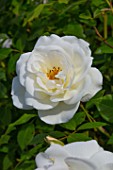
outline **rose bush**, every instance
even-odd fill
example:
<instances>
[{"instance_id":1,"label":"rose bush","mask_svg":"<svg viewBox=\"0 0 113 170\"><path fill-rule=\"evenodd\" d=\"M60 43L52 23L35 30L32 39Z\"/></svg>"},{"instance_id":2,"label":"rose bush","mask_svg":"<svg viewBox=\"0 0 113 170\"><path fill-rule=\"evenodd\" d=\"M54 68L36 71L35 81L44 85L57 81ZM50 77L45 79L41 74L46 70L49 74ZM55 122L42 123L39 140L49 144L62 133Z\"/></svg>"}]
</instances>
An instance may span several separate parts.
<instances>
[{"instance_id":1,"label":"rose bush","mask_svg":"<svg viewBox=\"0 0 113 170\"><path fill-rule=\"evenodd\" d=\"M17 107L21 109L32 109L34 108L38 110L38 114L41 119L45 122L49 124L55 124L67 122L70 118L71 119L77 110L81 101L87 101L99 91L102 87L102 76L98 69L91 67L93 58L91 56L91 51L87 42L81 39L79 39L74 36L68 36L60 37L56 35L49 36L44 36L40 37L35 46L32 52L27 52L29 53L22 54L17 62L16 68L17 76L13 79L12 86L12 90L11 95L12 93L13 104Z\"/></svg>"},{"instance_id":2,"label":"rose bush","mask_svg":"<svg viewBox=\"0 0 113 170\"><path fill-rule=\"evenodd\" d=\"M106 151L101 147L98 144L95 140L90 140L92 141L82 142L77 142L65 145L66 146L62 146L57 144L53 144L43 153L39 153L36 157L36 163L38 168L35 170L113 170L113 153Z\"/></svg>"}]
</instances>

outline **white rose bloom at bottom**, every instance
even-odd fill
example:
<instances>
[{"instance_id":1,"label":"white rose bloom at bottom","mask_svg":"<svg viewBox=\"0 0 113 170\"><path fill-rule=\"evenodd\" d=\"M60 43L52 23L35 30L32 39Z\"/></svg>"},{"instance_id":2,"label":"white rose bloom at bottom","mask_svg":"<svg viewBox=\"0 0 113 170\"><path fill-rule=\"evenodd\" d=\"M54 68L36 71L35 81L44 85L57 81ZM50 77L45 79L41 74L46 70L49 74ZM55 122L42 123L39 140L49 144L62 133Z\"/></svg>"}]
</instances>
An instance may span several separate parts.
<instances>
[{"instance_id":1,"label":"white rose bloom at bottom","mask_svg":"<svg viewBox=\"0 0 113 170\"><path fill-rule=\"evenodd\" d=\"M31 109L35 108L38 112L38 114L41 120L49 124L55 124L64 123L70 120L76 112L78 108L81 101L87 101L97 93L102 87L102 75L97 68L91 67L93 58L91 56L91 51L87 42L81 39L79 39L74 36L68 36L60 37L56 35L49 36L44 36L40 37L35 46L32 52L22 54L17 62L16 66L16 70L17 76L13 79L12 86L12 90L11 94L12 94L13 103L17 108L24 109Z\"/></svg>"},{"instance_id":2,"label":"white rose bloom at bottom","mask_svg":"<svg viewBox=\"0 0 113 170\"><path fill-rule=\"evenodd\" d=\"M95 140L90 140L92 141L82 142L76 142L72 143L62 146L58 144L51 144L51 145L43 154L43 152L38 154L36 157L36 163L38 168L35 170L113 170L113 153L106 151L101 147L98 144Z\"/></svg>"}]
</instances>

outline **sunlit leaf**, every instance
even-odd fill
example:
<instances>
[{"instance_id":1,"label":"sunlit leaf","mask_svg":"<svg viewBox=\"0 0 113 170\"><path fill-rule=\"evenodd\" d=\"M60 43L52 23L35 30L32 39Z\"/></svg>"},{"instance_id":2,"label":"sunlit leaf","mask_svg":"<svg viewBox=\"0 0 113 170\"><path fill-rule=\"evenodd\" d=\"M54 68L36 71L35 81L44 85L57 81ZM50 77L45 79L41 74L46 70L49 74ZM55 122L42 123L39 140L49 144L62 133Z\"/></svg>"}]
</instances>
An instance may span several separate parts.
<instances>
[{"instance_id":1,"label":"sunlit leaf","mask_svg":"<svg viewBox=\"0 0 113 170\"><path fill-rule=\"evenodd\" d=\"M108 124L101 122L89 122L87 123L86 123L80 126L77 130L79 130L92 129L97 128L102 126L106 126Z\"/></svg>"}]
</instances>

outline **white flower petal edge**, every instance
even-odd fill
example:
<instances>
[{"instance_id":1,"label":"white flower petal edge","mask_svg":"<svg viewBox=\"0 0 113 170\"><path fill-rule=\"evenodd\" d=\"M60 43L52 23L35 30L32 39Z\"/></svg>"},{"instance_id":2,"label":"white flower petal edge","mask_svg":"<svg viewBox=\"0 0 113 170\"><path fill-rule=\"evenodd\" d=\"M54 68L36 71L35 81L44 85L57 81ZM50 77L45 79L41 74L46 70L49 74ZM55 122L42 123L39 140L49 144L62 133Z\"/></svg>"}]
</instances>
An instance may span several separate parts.
<instances>
[{"instance_id":1,"label":"white flower petal edge","mask_svg":"<svg viewBox=\"0 0 113 170\"><path fill-rule=\"evenodd\" d=\"M24 85L25 81L26 71L26 64L31 54L31 52L26 53L22 54L16 64L16 71L19 78L19 82L20 80L21 85Z\"/></svg>"},{"instance_id":2,"label":"white flower petal edge","mask_svg":"<svg viewBox=\"0 0 113 170\"><path fill-rule=\"evenodd\" d=\"M87 101L97 93L102 87L102 75L98 69L91 67L93 59L91 55L91 51L87 42L74 36L66 36L60 37L54 34L48 36L43 36L39 38L32 52L29 52L21 55L16 65L16 69L17 77L13 79L12 86L12 97L13 103L17 108L24 109L29 109L34 108L38 110L38 114L41 119L45 122L49 124L57 124L66 122L70 120L76 112L78 108L81 101Z\"/></svg>"},{"instance_id":3,"label":"white flower petal edge","mask_svg":"<svg viewBox=\"0 0 113 170\"><path fill-rule=\"evenodd\" d=\"M112 153L108 151L99 151L101 152L96 152L98 153L94 154L94 156L92 156L90 160L91 160L92 163L96 164L100 167L105 165L108 164L113 163L113 153Z\"/></svg>"},{"instance_id":4,"label":"white flower petal edge","mask_svg":"<svg viewBox=\"0 0 113 170\"><path fill-rule=\"evenodd\" d=\"M96 170L96 167L90 162L89 161L76 158L66 158L65 161L68 166L69 166L70 170Z\"/></svg>"},{"instance_id":5,"label":"white flower petal edge","mask_svg":"<svg viewBox=\"0 0 113 170\"><path fill-rule=\"evenodd\" d=\"M33 107L26 104L25 101L25 89L20 83L18 77L16 77L13 79L12 86L12 91L11 92L13 101L13 105L21 109L29 109L27 110L32 109L33 109Z\"/></svg>"},{"instance_id":6,"label":"white flower petal edge","mask_svg":"<svg viewBox=\"0 0 113 170\"><path fill-rule=\"evenodd\" d=\"M89 88L85 91L85 94L81 100L81 101L85 102L83 101L87 101L91 98L100 90L101 90L103 81L103 78L101 72L96 68L91 68L89 71L88 76L90 77L91 81Z\"/></svg>"},{"instance_id":7,"label":"white flower petal edge","mask_svg":"<svg viewBox=\"0 0 113 170\"><path fill-rule=\"evenodd\" d=\"M46 153L40 153L37 155L35 161L36 159L36 163L39 168L43 168L44 167L50 170L51 170L52 167L53 170L57 170L58 167L63 170L64 168L64 170L68 170L67 167L67 166L64 161L65 158L69 156L68 152L66 152L64 148L62 146L55 144L54 146L54 144L50 146L45 152Z\"/></svg>"},{"instance_id":8,"label":"white flower petal edge","mask_svg":"<svg viewBox=\"0 0 113 170\"><path fill-rule=\"evenodd\" d=\"M104 149L98 145L97 141L93 140L90 141L86 142L77 142L65 145L64 147L66 151L72 155L74 157L80 158L85 159L83 158L87 159L86 158L88 159L96 153L101 151Z\"/></svg>"},{"instance_id":9,"label":"white flower petal edge","mask_svg":"<svg viewBox=\"0 0 113 170\"><path fill-rule=\"evenodd\" d=\"M40 110L39 109L38 114L40 118L40 119L49 124L57 124L66 122L71 119L77 110L79 106L79 102L75 104L71 105L68 105L63 102L60 102L55 108L48 110Z\"/></svg>"},{"instance_id":10,"label":"white flower petal edge","mask_svg":"<svg viewBox=\"0 0 113 170\"><path fill-rule=\"evenodd\" d=\"M56 105L57 107L58 102L53 103L53 101L52 103L48 97L44 98L44 100L42 99L38 99L37 101L37 99L32 97L29 93L26 93L25 96L25 101L27 105L32 106L34 107L32 108L39 109L43 109L44 112L44 110L48 111L48 109L51 109L55 107Z\"/></svg>"},{"instance_id":11,"label":"white flower petal edge","mask_svg":"<svg viewBox=\"0 0 113 170\"><path fill-rule=\"evenodd\" d=\"M108 163L108 164L102 166L97 170L113 170L113 163Z\"/></svg>"},{"instance_id":12,"label":"white flower petal edge","mask_svg":"<svg viewBox=\"0 0 113 170\"><path fill-rule=\"evenodd\" d=\"M41 170L41 168L44 170L86 170L113 170L113 153L106 151L101 147L98 144L95 140L90 140L92 141L80 142L76 142L72 143L62 146L58 144L52 143L48 149L43 153L39 153L36 157L36 163L38 168L35 170Z\"/></svg>"}]
</instances>

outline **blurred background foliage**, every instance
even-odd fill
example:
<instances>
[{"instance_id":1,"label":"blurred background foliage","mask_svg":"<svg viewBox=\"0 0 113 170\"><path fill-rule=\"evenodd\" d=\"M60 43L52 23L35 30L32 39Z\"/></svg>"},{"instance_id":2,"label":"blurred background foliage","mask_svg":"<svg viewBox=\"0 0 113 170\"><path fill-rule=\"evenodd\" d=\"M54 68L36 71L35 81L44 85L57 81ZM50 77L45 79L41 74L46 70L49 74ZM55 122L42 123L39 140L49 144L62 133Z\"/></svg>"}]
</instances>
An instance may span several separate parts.
<instances>
[{"instance_id":1,"label":"blurred background foliage","mask_svg":"<svg viewBox=\"0 0 113 170\"><path fill-rule=\"evenodd\" d=\"M113 58L113 6L112 0L35 0L0 0L0 170L31 170L35 169L35 155L39 152L44 151L48 145L44 139L48 135L58 139L64 143L68 143L76 141L84 141L92 139L96 139L102 147L113 152ZM54 126L48 125L39 120L36 110L29 111L19 110L12 105L11 94L11 85L13 77L16 75L15 66L17 60L21 54L32 50L38 38L43 35L49 35L52 34L57 34L60 36L73 35L83 39L89 42L92 51L92 55L94 58L93 66L95 66L102 72L104 80L103 89L87 103L81 103L79 110L69 122L64 124ZM10 47L9 42L13 42Z\"/></svg>"}]
</instances>

